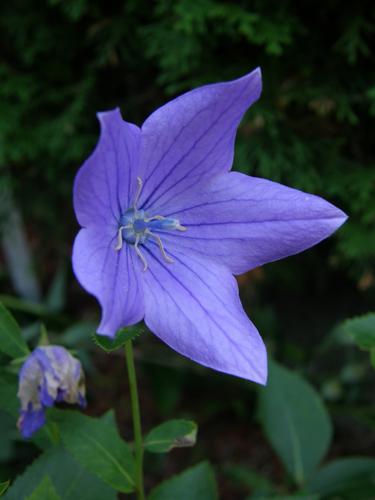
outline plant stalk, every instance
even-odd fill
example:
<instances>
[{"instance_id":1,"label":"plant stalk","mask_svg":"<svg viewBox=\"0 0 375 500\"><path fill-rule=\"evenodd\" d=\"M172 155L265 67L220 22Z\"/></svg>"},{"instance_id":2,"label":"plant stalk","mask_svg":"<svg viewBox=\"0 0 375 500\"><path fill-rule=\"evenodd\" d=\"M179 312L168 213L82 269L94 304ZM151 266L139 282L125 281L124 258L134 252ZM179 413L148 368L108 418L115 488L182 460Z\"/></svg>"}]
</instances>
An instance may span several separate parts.
<instances>
[{"instance_id":1,"label":"plant stalk","mask_svg":"<svg viewBox=\"0 0 375 500\"><path fill-rule=\"evenodd\" d=\"M131 407L133 424L136 470L136 492L138 500L145 500L143 481L143 447L140 412L138 393L132 343L131 339L125 343L125 353L129 383L131 403Z\"/></svg>"}]
</instances>

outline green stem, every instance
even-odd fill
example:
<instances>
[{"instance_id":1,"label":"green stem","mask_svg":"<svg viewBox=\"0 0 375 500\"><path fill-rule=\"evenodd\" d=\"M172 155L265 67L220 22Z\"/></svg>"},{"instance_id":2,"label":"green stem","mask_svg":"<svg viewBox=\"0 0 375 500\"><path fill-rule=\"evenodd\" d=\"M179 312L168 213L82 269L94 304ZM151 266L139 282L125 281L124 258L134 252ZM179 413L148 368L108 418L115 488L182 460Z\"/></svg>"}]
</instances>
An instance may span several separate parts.
<instances>
[{"instance_id":1,"label":"green stem","mask_svg":"<svg viewBox=\"0 0 375 500\"><path fill-rule=\"evenodd\" d=\"M125 343L125 354L127 365L130 392L134 437L135 450L136 472L136 491L138 500L145 500L143 481L143 450L142 435L140 414L138 394L136 376L133 353L132 343L131 339Z\"/></svg>"}]
</instances>

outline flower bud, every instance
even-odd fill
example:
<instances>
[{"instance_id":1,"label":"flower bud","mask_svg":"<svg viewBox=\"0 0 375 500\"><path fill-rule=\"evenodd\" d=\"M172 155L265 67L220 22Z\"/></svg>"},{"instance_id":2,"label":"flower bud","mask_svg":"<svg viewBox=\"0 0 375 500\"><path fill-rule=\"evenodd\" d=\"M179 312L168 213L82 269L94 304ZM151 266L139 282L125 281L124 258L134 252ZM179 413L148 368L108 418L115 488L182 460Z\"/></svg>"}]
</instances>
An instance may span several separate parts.
<instances>
[{"instance_id":1,"label":"flower bud","mask_svg":"<svg viewBox=\"0 0 375 500\"><path fill-rule=\"evenodd\" d=\"M85 406L86 402L85 395L84 373L80 361L75 358L64 348L60 346L42 346L35 349L26 360L19 373L19 384L18 397L21 403L20 416L17 425L23 436L28 438L45 424L45 408L53 406L55 402L63 402Z\"/></svg>"}]
</instances>

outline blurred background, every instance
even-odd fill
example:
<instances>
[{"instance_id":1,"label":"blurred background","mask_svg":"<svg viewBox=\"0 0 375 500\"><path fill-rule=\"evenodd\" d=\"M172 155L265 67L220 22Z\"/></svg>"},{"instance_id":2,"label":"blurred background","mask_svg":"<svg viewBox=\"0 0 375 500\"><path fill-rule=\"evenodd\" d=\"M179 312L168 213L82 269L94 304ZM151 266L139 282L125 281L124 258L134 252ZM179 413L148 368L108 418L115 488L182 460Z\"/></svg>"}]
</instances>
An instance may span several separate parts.
<instances>
[{"instance_id":1,"label":"blurred background","mask_svg":"<svg viewBox=\"0 0 375 500\"><path fill-rule=\"evenodd\" d=\"M1 300L13 312L31 343L37 342L41 323L45 324L53 341L77 350L86 367L90 415L99 415L114 405L122 434L131 437L130 414L124 398L128 392L122 354L104 354L90 341L100 314L98 304L81 289L72 274L70 260L73 239L78 229L72 207L72 182L79 167L95 146L99 130L95 112L120 106L124 119L139 125L156 108L174 96L199 85L236 78L260 65L263 75L263 95L242 121L236 141L235 169L322 196L349 214L349 220L337 234L308 252L265 266L238 278L245 309L262 334L273 357L308 380L321 395L333 419L334 435L326 460L355 455L375 455L375 413L374 376L367 353L358 350L342 327L343 320L375 310L375 166L374 149L375 75L374 54L375 10L372 2L361 0L346 3L330 0L323 3L290 1L146 0L15 0L0 2L0 206L1 240L0 273ZM201 367L178 356L141 327L142 333L136 344L144 429L148 429L168 417L193 417L201 425L197 446L190 450L177 450L167 456L152 456L147 462L149 486L205 457L215 465L222 498L243 498L254 490L254 472L287 493L291 487L276 454L265 437L257 411L257 386ZM39 451L30 444L21 443L6 414L1 413L0 472L5 479L21 471Z\"/></svg>"}]
</instances>

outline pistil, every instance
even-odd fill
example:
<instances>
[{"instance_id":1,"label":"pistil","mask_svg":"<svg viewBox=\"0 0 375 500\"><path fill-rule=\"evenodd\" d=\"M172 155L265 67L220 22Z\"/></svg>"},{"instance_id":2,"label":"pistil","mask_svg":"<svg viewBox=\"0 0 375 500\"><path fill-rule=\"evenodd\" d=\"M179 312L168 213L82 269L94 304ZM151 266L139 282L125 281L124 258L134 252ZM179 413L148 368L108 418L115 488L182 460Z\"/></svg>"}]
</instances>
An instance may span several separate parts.
<instances>
[{"instance_id":1,"label":"pistil","mask_svg":"<svg viewBox=\"0 0 375 500\"><path fill-rule=\"evenodd\" d=\"M121 250L124 242L133 245L136 253L141 260L144 266L144 272L149 267L146 259L142 253L139 247L146 242L148 238L154 239L159 247L163 259L168 263L174 263L173 259L167 255L161 239L159 235L152 231L170 231L175 230L182 231L186 231L185 227L181 225L178 219L170 218L159 215L147 216L144 210L136 208L138 203L142 189L143 184L142 180L139 176L137 179L138 187L132 204L132 208L128 209L121 217L117 235L117 243L115 249L117 251Z\"/></svg>"}]
</instances>

